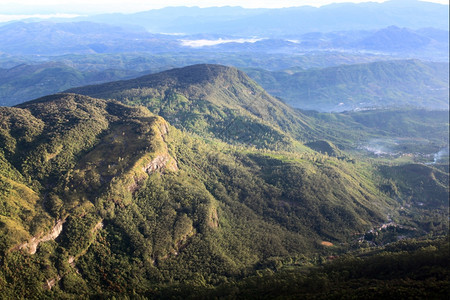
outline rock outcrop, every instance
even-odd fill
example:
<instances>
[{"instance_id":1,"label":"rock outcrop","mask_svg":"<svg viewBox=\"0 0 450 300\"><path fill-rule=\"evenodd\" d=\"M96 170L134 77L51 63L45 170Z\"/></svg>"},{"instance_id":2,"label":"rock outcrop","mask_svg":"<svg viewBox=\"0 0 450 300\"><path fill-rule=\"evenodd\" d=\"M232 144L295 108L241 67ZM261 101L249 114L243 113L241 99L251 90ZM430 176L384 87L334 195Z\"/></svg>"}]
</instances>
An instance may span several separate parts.
<instances>
[{"instance_id":1,"label":"rock outcrop","mask_svg":"<svg viewBox=\"0 0 450 300\"><path fill-rule=\"evenodd\" d=\"M43 236L34 237L29 240L29 241L24 243L19 246L19 249L23 250L29 253L30 254L35 254L40 243L52 240L55 240L61 233L63 229L63 224L64 224L66 220L65 219L61 219L59 220L58 220L49 233Z\"/></svg>"}]
</instances>

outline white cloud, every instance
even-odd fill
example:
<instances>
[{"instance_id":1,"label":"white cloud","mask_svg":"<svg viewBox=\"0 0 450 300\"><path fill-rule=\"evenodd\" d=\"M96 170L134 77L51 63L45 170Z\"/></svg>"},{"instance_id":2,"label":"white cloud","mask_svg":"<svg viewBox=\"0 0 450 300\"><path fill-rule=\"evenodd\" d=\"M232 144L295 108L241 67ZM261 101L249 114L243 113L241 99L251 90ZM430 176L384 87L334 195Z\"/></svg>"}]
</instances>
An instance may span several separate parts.
<instances>
[{"instance_id":1,"label":"white cloud","mask_svg":"<svg viewBox=\"0 0 450 300\"><path fill-rule=\"evenodd\" d=\"M223 39L219 38L221 39L211 40L202 39L198 40L180 40L182 45L185 46L195 48L203 47L208 46L212 46L221 44L232 43L255 43L255 42L263 40L262 38L243 39Z\"/></svg>"}]
</instances>

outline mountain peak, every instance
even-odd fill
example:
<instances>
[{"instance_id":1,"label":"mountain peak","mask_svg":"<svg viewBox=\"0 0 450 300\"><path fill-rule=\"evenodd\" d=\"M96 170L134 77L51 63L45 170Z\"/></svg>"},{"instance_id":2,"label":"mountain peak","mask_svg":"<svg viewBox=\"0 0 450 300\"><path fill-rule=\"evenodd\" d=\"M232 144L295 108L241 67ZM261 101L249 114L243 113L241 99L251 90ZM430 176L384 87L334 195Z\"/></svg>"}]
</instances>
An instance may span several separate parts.
<instances>
[{"instance_id":1,"label":"mountain peak","mask_svg":"<svg viewBox=\"0 0 450 300\"><path fill-rule=\"evenodd\" d=\"M242 80L246 75L242 72L235 68L222 65L214 64L198 64L179 68L173 69L156 74L140 77L143 79L149 79L164 80L164 78L170 78L178 83L187 84L196 84L204 82L213 82L218 80L225 81L230 81Z\"/></svg>"},{"instance_id":2,"label":"mountain peak","mask_svg":"<svg viewBox=\"0 0 450 300\"><path fill-rule=\"evenodd\" d=\"M213 64L199 64L167 70L159 73L151 74L129 80L124 80L98 85L94 85L67 90L71 92L89 95L96 95L100 97L129 88L141 88L150 87L183 89L193 85L202 85L202 88L207 83L211 83L215 85L219 82L223 84L227 82L246 81L252 81L246 74L233 67Z\"/></svg>"},{"instance_id":3,"label":"mountain peak","mask_svg":"<svg viewBox=\"0 0 450 300\"><path fill-rule=\"evenodd\" d=\"M261 138L265 140L267 131L276 136L275 140L283 140L283 144L290 144L287 137L279 130L296 131L295 135L304 134L300 129L307 125L302 121L303 117L285 104L269 95L243 72L233 67L208 64L199 64L186 67L174 69L129 80L83 87L69 90L71 92L106 99L114 99L129 104L137 104L145 106L152 112L162 116L176 127L187 129L201 134L205 134L220 138L235 140L248 139L248 128L254 128L253 141L257 140L254 135L262 133Z\"/></svg>"}]
</instances>

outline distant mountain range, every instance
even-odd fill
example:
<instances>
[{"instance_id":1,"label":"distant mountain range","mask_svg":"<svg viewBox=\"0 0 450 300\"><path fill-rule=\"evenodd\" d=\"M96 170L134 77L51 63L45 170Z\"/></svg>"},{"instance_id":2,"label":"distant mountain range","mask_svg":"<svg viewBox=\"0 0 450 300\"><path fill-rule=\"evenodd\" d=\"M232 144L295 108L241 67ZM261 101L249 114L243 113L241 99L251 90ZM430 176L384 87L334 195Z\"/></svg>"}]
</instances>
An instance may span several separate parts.
<instances>
[{"instance_id":1,"label":"distant mountain range","mask_svg":"<svg viewBox=\"0 0 450 300\"><path fill-rule=\"evenodd\" d=\"M150 52L154 53L163 52L167 52L177 48L179 43L175 41L171 41L167 35L166 37L159 35L151 34L143 30L137 30L104 24L89 22L79 22L57 23L45 21L28 23L20 22L16 22L0 27L0 36L3 40L0 49L1 52L17 54L34 55L56 55L74 53L78 54L99 53L136 52Z\"/></svg>"},{"instance_id":2,"label":"distant mountain range","mask_svg":"<svg viewBox=\"0 0 450 300\"><path fill-rule=\"evenodd\" d=\"M414 60L392 61L383 61L365 64L345 65L314 70L273 72L255 69L246 70L250 77L259 83L270 93L284 100L293 107L323 111L340 111L374 107L380 108L405 106L412 107L420 107L430 109L449 109L449 63L433 63Z\"/></svg>"},{"instance_id":3,"label":"distant mountain range","mask_svg":"<svg viewBox=\"0 0 450 300\"><path fill-rule=\"evenodd\" d=\"M116 25L125 24L143 27L154 33L172 33L195 34L202 33L273 37L296 35L309 32L321 32L376 29L391 26L406 27L415 29L427 27L432 27L445 30L449 29L449 16L448 5L439 4L414 0L393 0L381 3L369 2L356 4L350 3L330 4L318 8L307 6L276 9L246 9L239 7L213 7L209 8L187 7L172 7L133 14L114 14L98 15L78 19L88 21L101 22Z\"/></svg>"},{"instance_id":4,"label":"distant mountain range","mask_svg":"<svg viewBox=\"0 0 450 300\"><path fill-rule=\"evenodd\" d=\"M153 34L134 28L114 26L100 23L84 22L77 22L55 23L46 21L29 23L17 22L0 27L0 38L4 41L0 46L0 53L12 55L48 55L84 54L149 53L153 54L172 53L194 53L211 52L232 53L289 54L308 53L314 51L338 51L344 53L357 54L388 55L401 58L415 58L439 61L448 61L448 52L449 46L448 31L430 28L414 30L392 26L376 30L364 30L336 31L328 33L315 32L303 34L293 34L288 37L277 37L269 38L265 34L259 39L250 39L240 33L236 36L215 34L178 36L158 34ZM210 53L206 57L211 57Z\"/></svg>"},{"instance_id":5,"label":"distant mountain range","mask_svg":"<svg viewBox=\"0 0 450 300\"><path fill-rule=\"evenodd\" d=\"M172 7L133 14L110 14L68 19L55 19L48 21L31 20L7 23L0 27L0 52L18 55L45 55L140 52L154 53L196 51L204 50L242 52L293 53L318 50L365 51L376 53L384 53L405 58L418 58L443 61L448 61L449 41L448 37L449 19L448 5L412 0L394 0L381 3L347 3L327 5L317 8L307 6L278 9L246 9L238 7L213 7L209 8L187 7ZM188 45L202 45L202 39L214 46L192 48Z\"/></svg>"},{"instance_id":6,"label":"distant mountain range","mask_svg":"<svg viewBox=\"0 0 450 300\"><path fill-rule=\"evenodd\" d=\"M372 108L412 107L432 109L448 109L448 99L449 95L448 82L449 78L448 63L435 63L412 60L394 60L360 64L353 64L324 68L316 68L305 70L293 68L282 71L269 71L258 68L244 68L245 72L272 95L281 99L290 105L297 108L324 111L339 111ZM9 69L0 69L0 104L5 105L14 105L38 97L76 87L87 85L132 78L158 71L158 66L150 60L128 60L115 62L112 58L111 63L116 63L115 68L125 67L125 69L103 69L102 63L86 66L87 61L77 67L71 67L61 62L30 65L23 64ZM133 70L139 66L155 67L155 70L139 71ZM104 87L100 87L95 96L100 95ZM105 89L108 93L113 93L114 89ZM109 84L114 87L116 83ZM85 70L86 67L93 70Z\"/></svg>"},{"instance_id":7,"label":"distant mountain range","mask_svg":"<svg viewBox=\"0 0 450 300\"><path fill-rule=\"evenodd\" d=\"M86 71L82 72L74 68L68 66L62 63L49 62L41 64L31 65L22 64L9 69L0 69L0 105L5 106L10 106L46 95L62 91L73 87L96 83L100 83L122 79L136 77L143 73L131 70L122 70L112 69L100 71Z\"/></svg>"}]
</instances>

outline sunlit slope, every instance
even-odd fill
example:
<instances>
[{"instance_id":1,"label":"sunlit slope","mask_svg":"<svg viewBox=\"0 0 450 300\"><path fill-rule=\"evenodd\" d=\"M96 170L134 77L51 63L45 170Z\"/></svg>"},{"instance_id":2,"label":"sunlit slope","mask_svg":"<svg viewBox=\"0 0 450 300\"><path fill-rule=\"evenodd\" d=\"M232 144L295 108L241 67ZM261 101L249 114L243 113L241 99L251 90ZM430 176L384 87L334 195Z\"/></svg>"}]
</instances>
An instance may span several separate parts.
<instances>
[{"instance_id":1,"label":"sunlit slope","mask_svg":"<svg viewBox=\"0 0 450 300\"><path fill-rule=\"evenodd\" d=\"M1 179L4 187L2 217L7 231L13 221L17 223L15 229L25 228L29 235L23 234L19 235L5 234L2 238L9 239L13 238L23 242L32 235L38 237L42 235L59 219L66 218L67 214L77 207L81 207L90 200L89 191L100 192L98 179L105 185L113 178L108 175L118 168L123 172L133 166L137 157L138 151L150 151L151 145L150 141L140 142L124 142L130 146L116 151L115 145L110 145L98 159L102 161L102 171L107 167L103 165L109 163L108 157L113 157L114 168L108 167L108 171L87 174L83 179L90 181L86 187L80 182L76 182L69 192L68 184L79 177L69 176L87 153L94 145L101 146L99 139L107 132L120 130L117 135L125 133L120 127L130 130L133 126L134 118L143 118L152 124L158 118L140 108L126 108L122 105L112 102L108 103L83 96L71 95L58 95L43 98L24 104L19 108L1 108L1 125L0 138L2 142L0 151L2 167ZM68 195L61 196L52 191L60 188L64 184ZM3 243L2 252L14 245L12 241ZM116 110L115 105L120 105L120 122ZM137 137L130 132L129 138ZM119 157L121 164L117 166Z\"/></svg>"},{"instance_id":2,"label":"sunlit slope","mask_svg":"<svg viewBox=\"0 0 450 300\"><path fill-rule=\"evenodd\" d=\"M203 137L217 138L227 142L275 150L286 150L307 151L299 142L307 143L319 140L329 140L340 148L355 149L374 138L422 138L429 139L438 144L448 135L448 114L444 111L421 111L417 109L402 109L378 110L358 112L349 112L342 114L322 114L309 111L295 110L276 98L272 97L246 75L234 68L217 65L196 65L172 70L135 79L79 88L70 91L97 97L117 99L128 104L138 104L146 106L154 113L162 116L177 128L193 132ZM391 80L400 80L395 73ZM389 81L391 77L386 75L385 81ZM361 88L371 88L365 86L361 82ZM328 77L318 77L322 81ZM392 63L394 66L403 62ZM289 89L282 89L288 94ZM317 92L318 88L312 91Z\"/></svg>"},{"instance_id":3,"label":"sunlit slope","mask_svg":"<svg viewBox=\"0 0 450 300\"><path fill-rule=\"evenodd\" d=\"M381 166L380 169L383 175L390 180L388 185L386 187L390 193L402 199L404 199L405 203L412 204L416 206L437 207L448 207L449 185L449 174L430 165L416 164L404 164L406 165L394 166Z\"/></svg>"},{"instance_id":4,"label":"sunlit slope","mask_svg":"<svg viewBox=\"0 0 450 300\"><path fill-rule=\"evenodd\" d=\"M216 65L195 65L171 70L134 79L84 87L68 90L72 92L107 99L115 99L128 104L138 104L146 106L154 113L164 117L175 127L189 130L203 136L216 137L226 141L271 148L277 147L284 148L293 148L290 136L298 140L307 140L313 137L315 129L308 124L308 118L267 93L246 75L235 68Z\"/></svg>"},{"instance_id":5,"label":"sunlit slope","mask_svg":"<svg viewBox=\"0 0 450 300\"><path fill-rule=\"evenodd\" d=\"M52 290L53 295L107 295L118 291L145 291L150 283L159 284L169 281L187 280L199 275L210 283L256 270L278 257L289 257L323 250L322 241L334 243L351 241L354 235L384 221L388 212L397 205L378 189L373 169L310 151L299 154L235 148L223 143L213 145L169 125L165 120L142 107L130 107L115 101L108 101L72 94L59 94L28 102L14 108L2 108L2 168L1 179L6 191L2 196L3 209L1 217L2 243L2 296L41 296L45 294L43 283L55 279L56 285ZM37 239L35 254L26 246ZM15 231L19 233L15 239L10 238ZM45 265L45 271L41 272L41 264ZM56 233L46 239L50 232Z\"/></svg>"}]
</instances>

